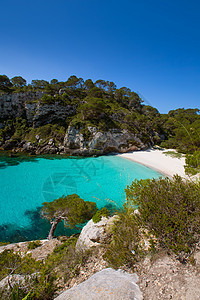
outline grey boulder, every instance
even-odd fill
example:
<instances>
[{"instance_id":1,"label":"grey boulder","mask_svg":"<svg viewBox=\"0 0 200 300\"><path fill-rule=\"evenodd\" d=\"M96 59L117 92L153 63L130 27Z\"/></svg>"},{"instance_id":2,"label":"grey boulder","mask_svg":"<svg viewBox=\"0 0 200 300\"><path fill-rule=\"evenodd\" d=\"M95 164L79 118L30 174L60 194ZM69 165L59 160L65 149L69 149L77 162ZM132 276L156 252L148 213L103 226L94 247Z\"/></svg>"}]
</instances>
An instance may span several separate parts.
<instances>
[{"instance_id":1,"label":"grey boulder","mask_svg":"<svg viewBox=\"0 0 200 300\"><path fill-rule=\"evenodd\" d=\"M143 298L142 294L136 282L138 281L138 277L135 273L133 274L129 274L121 270L116 270L108 268L96 273L87 280L76 286L64 292L54 299L59 300L99 300L97 299L106 300L142 300Z\"/></svg>"},{"instance_id":2,"label":"grey boulder","mask_svg":"<svg viewBox=\"0 0 200 300\"><path fill-rule=\"evenodd\" d=\"M76 246L77 249L88 249L94 246L98 246L102 243L106 243L106 240L109 238L110 234L109 229L112 225L117 216L114 216L110 218L102 217L102 219L98 223L94 223L91 219L83 228L78 239Z\"/></svg>"}]
</instances>

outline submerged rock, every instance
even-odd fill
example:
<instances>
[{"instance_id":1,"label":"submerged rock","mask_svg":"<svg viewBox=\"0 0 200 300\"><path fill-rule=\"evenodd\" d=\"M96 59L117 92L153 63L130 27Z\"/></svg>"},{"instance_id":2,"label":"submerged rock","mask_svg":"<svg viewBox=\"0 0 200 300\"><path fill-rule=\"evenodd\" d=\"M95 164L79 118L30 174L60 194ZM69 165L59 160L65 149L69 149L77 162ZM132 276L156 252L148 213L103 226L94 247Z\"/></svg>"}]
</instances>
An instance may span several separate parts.
<instances>
[{"instance_id":1,"label":"submerged rock","mask_svg":"<svg viewBox=\"0 0 200 300\"><path fill-rule=\"evenodd\" d=\"M101 271L93 275L89 279L82 283L64 292L58 296L55 300L90 300L94 299L109 300L142 300L143 298L142 294L137 284L138 278L137 274L129 274L121 270L116 270L109 268Z\"/></svg>"}]
</instances>

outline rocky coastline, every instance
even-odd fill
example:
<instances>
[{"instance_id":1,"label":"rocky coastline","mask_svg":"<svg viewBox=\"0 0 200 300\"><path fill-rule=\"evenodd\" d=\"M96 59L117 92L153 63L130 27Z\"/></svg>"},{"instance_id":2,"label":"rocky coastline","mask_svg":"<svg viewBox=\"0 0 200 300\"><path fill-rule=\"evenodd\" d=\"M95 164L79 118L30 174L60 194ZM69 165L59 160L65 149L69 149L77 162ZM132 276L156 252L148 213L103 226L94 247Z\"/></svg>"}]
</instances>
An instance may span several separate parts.
<instances>
[{"instance_id":1,"label":"rocky coastline","mask_svg":"<svg viewBox=\"0 0 200 300\"><path fill-rule=\"evenodd\" d=\"M80 267L79 274L71 278L66 282L60 279L58 282L59 290L54 299L89 299L95 296L95 299L135 299L139 300L146 299L157 299L161 300L170 299L199 299L199 288L200 248L196 249L194 256L195 264L183 264L178 261L174 255L170 255L165 252L160 252L153 256L149 255L135 265L134 270L129 268L115 270L109 267L107 263L103 258L102 246L110 239L109 224L113 220L104 218L98 223L94 224L91 219L83 229L76 244L76 248L79 252L81 247L93 250L84 265ZM22 256L29 254L38 261L45 261L50 254L56 249L61 249L70 238L68 237L61 237L50 240L40 240L40 246L32 250L27 249L30 242L26 242L6 245L0 247L0 252L12 250L15 253L21 252ZM0 289L5 289L9 279L12 284L18 283L23 285L25 276L16 274L5 277L0 283Z\"/></svg>"},{"instance_id":2,"label":"rocky coastline","mask_svg":"<svg viewBox=\"0 0 200 300\"><path fill-rule=\"evenodd\" d=\"M21 139L6 135L4 139L0 139L0 150L7 151L11 151L14 153L28 153L33 155L48 154L65 154L79 156L86 156L101 155L113 152L124 153L131 151L135 151L148 148L151 144L148 142L144 142L143 139L142 134L135 134L126 129L116 128L109 128L109 130L100 130L94 126L88 126L83 129L82 127L78 128L76 126L69 124L59 141L54 136L44 138L37 134L31 139ZM6 120L18 118L22 118L27 121L29 128L37 129L42 126L56 122L63 122L68 118L75 115L77 110L77 104L68 105L58 102L46 104L41 100L44 94L43 92L37 91L36 92L16 93L0 95L0 129L4 129ZM116 118L114 114L112 118ZM156 133L152 133L154 136Z\"/></svg>"},{"instance_id":3,"label":"rocky coastline","mask_svg":"<svg viewBox=\"0 0 200 300\"><path fill-rule=\"evenodd\" d=\"M80 156L85 156L102 155L114 152L121 153L125 153L131 151L144 150L149 146L144 144L143 144L141 140L137 137L125 130L112 129L108 132L100 132L94 127L88 128L91 132L91 136L92 136L90 140L84 138L83 134L79 130L74 127L69 127L67 133L65 134L63 143L58 145L56 144L54 139L52 138L45 142L40 145L40 136L35 136L39 141L34 143L25 140L20 142L10 139L1 144L1 150L7 151L11 151L14 153L27 153L33 155L50 154L54 154Z\"/></svg>"}]
</instances>

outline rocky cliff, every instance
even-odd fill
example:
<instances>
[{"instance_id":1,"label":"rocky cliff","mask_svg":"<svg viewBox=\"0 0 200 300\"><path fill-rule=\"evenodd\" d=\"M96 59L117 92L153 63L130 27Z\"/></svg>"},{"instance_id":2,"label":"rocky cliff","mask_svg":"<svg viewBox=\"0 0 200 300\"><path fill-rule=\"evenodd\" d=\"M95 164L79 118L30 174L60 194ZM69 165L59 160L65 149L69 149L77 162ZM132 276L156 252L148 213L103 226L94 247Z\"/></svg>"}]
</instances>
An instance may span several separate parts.
<instances>
[{"instance_id":1,"label":"rocky cliff","mask_svg":"<svg viewBox=\"0 0 200 300\"><path fill-rule=\"evenodd\" d=\"M38 127L46 124L51 123L55 120L59 121L60 120L65 120L67 117L76 113L76 105L63 105L62 103L58 102L53 103L49 104L44 103L40 100L44 94L43 92L37 91L36 92L16 93L9 94L5 94L0 96L0 119L6 119L20 117L26 118L30 127Z\"/></svg>"},{"instance_id":2,"label":"rocky cliff","mask_svg":"<svg viewBox=\"0 0 200 300\"><path fill-rule=\"evenodd\" d=\"M76 129L75 127L69 127L64 137L63 143L57 144L53 137L46 141L41 141L40 136L36 135L37 142L24 141L20 142L14 141L10 139L0 146L5 150L12 150L15 152L27 152L33 154L63 154L87 156L109 154L107 153L116 152L123 153L129 151L144 149L147 145L143 144L141 140L136 136L132 134L125 130L112 129L107 132L102 132L98 131L95 127L90 129L92 132L90 139L85 138L80 129Z\"/></svg>"},{"instance_id":3,"label":"rocky cliff","mask_svg":"<svg viewBox=\"0 0 200 300\"><path fill-rule=\"evenodd\" d=\"M113 152L119 152L121 153L133 150L138 150L146 147L138 137L131 133L126 130L115 129L111 129L107 132L102 132L98 131L96 127L88 127L90 134L90 136L87 140L81 132L81 130L79 130L74 127L69 127L64 139L64 152L67 153L80 154L84 155L101 154Z\"/></svg>"},{"instance_id":4,"label":"rocky cliff","mask_svg":"<svg viewBox=\"0 0 200 300\"><path fill-rule=\"evenodd\" d=\"M36 101L40 99L43 95L45 93L37 91L35 92L18 93L4 94L0 96L0 119L6 119L20 117L28 116L29 120L31 120L31 115L33 115L33 111L35 110L36 105ZM27 105L28 103L32 103L32 105L26 107L26 103Z\"/></svg>"},{"instance_id":5,"label":"rocky cliff","mask_svg":"<svg viewBox=\"0 0 200 300\"><path fill-rule=\"evenodd\" d=\"M143 149L149 145L142 142L142 136L138 134L134 134L126 129L110 128L106 131L99 130L96 126L77 127L70 124L70 117L75 116L77 111L77 106L76 102L69 104L57 101L50 103L46 103L43 100L44 93L39 91L33 92L5 94L0 96L0 127L2 130L5 126L5 120L18 118L23 118L27 122L30 132L30 128L34 129L49 124L62 124L68 120L69 125L62 137L58 141L54 135L41 138L40 134L35 134L31 139L27 136L13 139L12 135L7 135L3 138L0 137L0 147L4 150L12 150L15 152L22 152L20 151L30 152L33 154L55 154L86 155L100 155L112 152L121 152L121 153L133 150ZM88 134L84 134L86 130Z\"/></svg>"}]
</instances>

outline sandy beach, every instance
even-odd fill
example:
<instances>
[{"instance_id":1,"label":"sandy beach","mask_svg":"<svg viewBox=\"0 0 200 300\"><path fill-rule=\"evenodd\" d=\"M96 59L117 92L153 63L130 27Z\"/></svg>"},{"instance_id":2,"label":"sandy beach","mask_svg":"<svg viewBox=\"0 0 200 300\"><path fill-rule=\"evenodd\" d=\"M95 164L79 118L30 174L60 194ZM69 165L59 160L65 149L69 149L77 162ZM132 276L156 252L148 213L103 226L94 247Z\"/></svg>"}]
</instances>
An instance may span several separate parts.
<instances>
[{"instance_id":1,"label":"sandy beach","mask_svg":"<svg viewBox=\"0 0 200 300\"><path fill-rule=\"evenodd\" d=\"M168 155L165 155L164 152L171 151L175 151L170 149L165 150L151 149L147 149L149 150L141 151L135 151L127 153L119 154L119 156L133 161L142 164L155 170L161 173L166 176L171 177L173 177L173 175L177 174L184 178L188 178L188 176L186 175L184 170L185 158L184 156L180 158L175 158Z\"/></svg>"}]
</instances>

